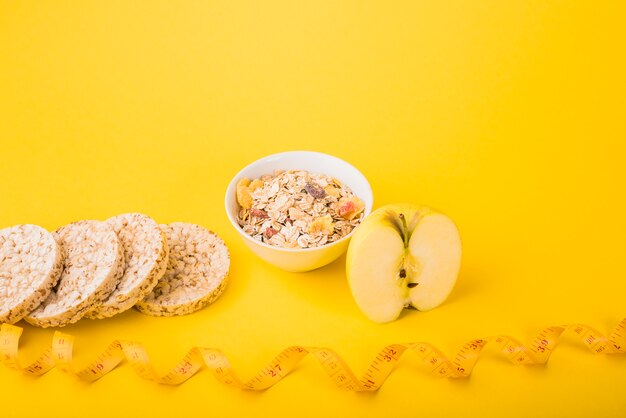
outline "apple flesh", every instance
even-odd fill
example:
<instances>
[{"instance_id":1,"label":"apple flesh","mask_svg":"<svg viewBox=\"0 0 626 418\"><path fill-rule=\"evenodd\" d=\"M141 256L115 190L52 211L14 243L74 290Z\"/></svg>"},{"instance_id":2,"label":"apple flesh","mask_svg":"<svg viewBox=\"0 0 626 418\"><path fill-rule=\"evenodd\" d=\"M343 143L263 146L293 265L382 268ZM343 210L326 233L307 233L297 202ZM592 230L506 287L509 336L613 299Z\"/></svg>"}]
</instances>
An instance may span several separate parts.
<instances>
[{"instance_id":1,"label":"apple flesh","mask_svg":"<svg viewBox=\"0 0 626 418\"><path fill-rule=\"evenodd\" d=\"M348 248L346 264L348 281L354 298L361 311L371 320L382 323L396 320L404 308L416 309L421 311L433 309L445 301L455 285L460 267L461 253L461 242L458 230L450 218L427 207L410 204L395 204L381 207L368 216L355 231Z\"/></svg>"}]
</instances>

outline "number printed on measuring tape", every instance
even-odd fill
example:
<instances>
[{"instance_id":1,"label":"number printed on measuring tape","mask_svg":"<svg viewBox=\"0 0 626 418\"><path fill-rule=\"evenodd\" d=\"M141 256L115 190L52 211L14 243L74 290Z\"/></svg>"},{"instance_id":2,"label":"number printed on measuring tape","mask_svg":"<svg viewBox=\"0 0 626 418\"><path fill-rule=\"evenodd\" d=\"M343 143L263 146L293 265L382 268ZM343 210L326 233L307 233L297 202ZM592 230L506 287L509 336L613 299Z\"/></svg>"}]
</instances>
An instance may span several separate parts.
<instances>
[{"instance_id":1,"label":"number printed on measuring tape","mask_svg":"<svg viewBox=\"0 0 626 418\"><path fill-rule=\"evenodd\" d=\"M217 349L198 347L193 347L172 370L162 376L155 371L144 348L140 343L127 341L114 341L88 366L79 370L74 369L72 358L74 338L70 335L55 331L51 344L37 360L27 366L21 366L18 360L18 347L23 328L3 323L0 329L0 361L9 368L35 376L42 375L55 367L62 372L90 383L105 376L125 359L139 377L155 382L172 385L183 383L203 368L210 369L217 380L226 385L246 390L264 390L274 385L290 372L307 354L316 358L336 386L349 391L375 391L381 387L405 352L410 350L425 364L435 377L464 378L470 375L484 347L489 344L495 345L513 364L546 364L562 333L571 333L577 336L590 351L600 354L626 353L626 317L615 328L608 338L590 326L578 324L548 327L541 331L530 345L526 346L514 338L504 335L472 340L462 346L453 358L448 358L435 346L425 342L388 345L377 354L361 377L357 377L337 353L327 348L292 346L285 349L255 376L247 381L241 381L235 374L224 353Z\"/></svg>"}]
</instances>

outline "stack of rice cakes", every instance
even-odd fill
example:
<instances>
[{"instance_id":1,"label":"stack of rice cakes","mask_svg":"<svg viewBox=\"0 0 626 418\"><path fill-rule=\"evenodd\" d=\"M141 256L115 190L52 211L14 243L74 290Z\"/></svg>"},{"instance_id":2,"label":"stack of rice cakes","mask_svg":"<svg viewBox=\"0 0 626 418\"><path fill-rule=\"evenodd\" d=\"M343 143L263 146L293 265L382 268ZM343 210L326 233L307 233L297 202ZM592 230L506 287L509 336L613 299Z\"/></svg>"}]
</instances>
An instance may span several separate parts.
<instances>
[{"instance_id":1,"label":"stack of rice cakes","mask_svg":"<svg viewBox=\"0 0 626 418\"><path fill-rule=\"evenodd\" d=\"M179 222L160 226L150 217L138 212L113 217L103 222L94 220L80 221L66 225L51 233L36 225L19 225L0 230L0 323L14 323L22 319L34 325L44 327L59 327L74 323L83 318L98 319L107 318L135 307L143 313L156 316L184 315L199 310L218 298L226 285L230 263L229 252L224 242L215 234L198 225Z\"/></svg>"}]
</instances>

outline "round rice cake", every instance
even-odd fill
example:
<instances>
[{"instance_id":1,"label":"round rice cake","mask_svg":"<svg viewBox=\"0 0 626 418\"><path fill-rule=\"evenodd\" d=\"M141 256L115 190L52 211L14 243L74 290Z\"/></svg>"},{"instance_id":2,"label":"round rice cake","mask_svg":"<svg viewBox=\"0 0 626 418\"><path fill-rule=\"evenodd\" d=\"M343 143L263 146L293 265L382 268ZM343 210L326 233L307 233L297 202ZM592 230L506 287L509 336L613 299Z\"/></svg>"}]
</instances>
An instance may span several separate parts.
<instances>
[{"instance_id":1,"label":"round rice cake","mask_svg":"<svg viewBox=\"0 0 626 418\"><path fill-rule=\"evenodd\" d=\"M137 303L136 308L143 313L155 316L169 316L189 314L202 308L216 300L222 293L227 281L230 264L229 252L223 240L215 234L198 225L186 223L178 222L160 226L167 238L170 254L166 272L154 289L143 301Z\"/></svg>"},{"instance_id":2,"label":"round rice cake","mask_svg":"<svg viewBox=\"0 0 626 418\"><path fill-rule=\"evenodd\" d=\"M37 225L26 224L14 226L0 230L0 323L15 323L39 306L41 302L47 298L53 286L58 282L62 269L63 252L51 233Z\"/></svg>"},{"instance_id":3,"label":"round rice cake","mask_svg":"<svg viewBox=\"0 0 626 418\"><path fill-rule=\"evenodd\" d=\"M92 220L84 220L65 225L52 233L63 249L65 257L63 261L63 271L57 285L43 303L24 320L30 323L40 327L63 326L76 322L88 311L92 309L100 303L112 292L123 272L123 249L113 228L108 223Z\"/></svg>"},{"instance_id":4,"label":"round rice cake","mask_svg":"<svg viewBox=\"0 0 626 418\"><path fill-rule=\"evenodd\" d=\"M112 226L122 245L125 259L124 272L115 289L102 304L86 314L85 318L96 319L107 318L130 308L149 294L166 271L169 255L167 239L157 223L147 215L137 213L118 215L105 221Z\"/></svg>"}]
</instances>

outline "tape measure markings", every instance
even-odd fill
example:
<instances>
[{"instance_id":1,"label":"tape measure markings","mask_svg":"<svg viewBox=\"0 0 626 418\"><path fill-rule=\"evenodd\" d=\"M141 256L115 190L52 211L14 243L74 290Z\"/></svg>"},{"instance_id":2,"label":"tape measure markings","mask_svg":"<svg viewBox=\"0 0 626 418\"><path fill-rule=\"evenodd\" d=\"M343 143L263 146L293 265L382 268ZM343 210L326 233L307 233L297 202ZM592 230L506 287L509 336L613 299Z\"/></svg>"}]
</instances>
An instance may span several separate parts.
<instances>
[{"instance_id":1,"label":"tape measure markings","mask_svg":"<svg viewBox=\"0 0 626 418\"><path fill-rule=\"evenodd\" d=\"M433 376L445 378L469 378L486 344L494 344L505 357L514 364L546 364L560 337L566 331L576 335L590 351L599 354L626 353L626 317L617 326L608 338L592 327L582 324L547 327L540 332L528 347L513 337L502 335L472 340L462 346L451 361L438 347L426 342L388 345L379 352L371 362L362 377L358 378L339 355L329 348L294 346L286 348L265 367L248 381L243 382L236 376L225 354L218 349L198 347L192 348L175 367L162 377L156 372L144 347L139 342L125 341L114 341L93 361L84 368L76 371L73 365L73 355L74 337L57 331L53 334L52 345L36 360L25 368L18 362L18 347L23 328L3 323L0 329L0 360L6 367L35 376L40 376L55 367L61 372L78 378L86 382L92 382L103 377L124 361L128 362L138 376L149 381L171 385L181 384L193 376L204 367L211 370L216 379L223 384L245 390L264 390L274 385L290 373L302 359L311 354L316 359L338 388L353 391L376 391L381 387L406 351L411 351L428 367Z\"/></svg>"}]
</instances>

